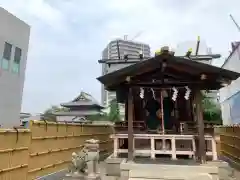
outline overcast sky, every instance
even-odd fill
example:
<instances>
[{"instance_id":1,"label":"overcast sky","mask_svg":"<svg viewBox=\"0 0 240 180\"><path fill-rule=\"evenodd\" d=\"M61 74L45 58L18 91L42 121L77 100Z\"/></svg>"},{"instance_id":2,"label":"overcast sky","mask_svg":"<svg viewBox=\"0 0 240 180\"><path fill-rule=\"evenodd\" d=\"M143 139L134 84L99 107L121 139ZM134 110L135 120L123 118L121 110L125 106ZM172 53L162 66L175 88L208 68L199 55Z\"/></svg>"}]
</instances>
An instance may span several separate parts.
<instances>
[{"instance_id":1,"label":"overcast sky","mask_svg":"<svg viewBox=\"0 0 240 180\"><path fill-rule=\"evenodd\" d=\"M90 93L95 97L100 100L100 84L96 79L101 73L101 67L96 61L101 58L101 52L110 40L121 37L127 34L129 39L133 37L139 32L144 32L136 40L150 44L152 51L161 46L166 45L175 47L179 42L195 40L199 34L212 49L213 53L221 53L225 59L230 51L230 42L239 40L240 34L235 26L229 17L230 12L240 24L240 0L237 0L140 0L31 0L0 0L0 6L1 6L26 22L31 26L31 34L25 84L22 111L27 112L40 112L53 105L68 101L72 99L82 90Z\"/></svg>"}]
</instances>

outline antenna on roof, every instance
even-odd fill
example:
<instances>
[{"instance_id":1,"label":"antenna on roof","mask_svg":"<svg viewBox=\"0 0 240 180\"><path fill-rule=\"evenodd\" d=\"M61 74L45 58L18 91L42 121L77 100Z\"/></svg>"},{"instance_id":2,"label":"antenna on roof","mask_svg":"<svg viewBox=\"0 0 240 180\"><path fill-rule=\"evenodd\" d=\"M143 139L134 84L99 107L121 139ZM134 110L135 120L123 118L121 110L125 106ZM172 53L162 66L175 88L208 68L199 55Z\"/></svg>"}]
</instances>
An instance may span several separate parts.
<instances>
[{"instance_id":1,"label":"antenna on roof","mask_svg":"<svg viewBox=\"0 0 240 180\"><path fill-rule=\"evenodd\" d=\"M142 31L138 32L131 40L132 41L136 39L138 37L144 32Z\"/></svg>"},{"instance_id":2,"label":"antenna on roof","mask_svg":"<svg viewBox=\"0 0 240 180\"><path fill-rule=\"evenodd\" d=\"M199 51L200 41L200 36L198 36L196 50L195 55L197 56Z\"/></svg>"},{"instance_id":3,"label":"antenna on roof","mask_svg":"<svg viewBox=\"0 0 240 180\"><path fill-rule=\"evenodd\" d=\"M118 58L120 61L120 54L119 45L119 41L117 41L117 48Z\"/></svg>"},{"instance_id":4,"label":"antenna on roof","mask_svg":"<svg viewBox=\"0 0 240 180\"><path fill-rule=\"evenodd\" d=\"M231 18L233 22L236 26L238 30L239 31L240 31L240 27L231 14L230 13L230 18Z\"/></svg>"}]
</instances>

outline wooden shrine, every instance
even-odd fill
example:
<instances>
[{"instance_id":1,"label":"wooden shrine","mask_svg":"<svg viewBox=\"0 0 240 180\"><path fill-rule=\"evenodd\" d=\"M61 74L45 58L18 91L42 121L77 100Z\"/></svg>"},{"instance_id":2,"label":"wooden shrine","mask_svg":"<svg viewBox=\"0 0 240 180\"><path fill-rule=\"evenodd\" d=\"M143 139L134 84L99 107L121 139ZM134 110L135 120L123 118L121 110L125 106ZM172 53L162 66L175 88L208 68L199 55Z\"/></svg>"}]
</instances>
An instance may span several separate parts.
<instances>
[{"instance_id":1,"label":"wooden shrine","mask_svg":"<svg viewBox=\"0 0 240 180\"><path fill-rule=\"evenodd\" d=\"M117 95L118 102L125 103L126 120L127 124L113 135L114 141L114 157L119 153L128 152L128 160L133 160L135 155L140 154L148 154L152 159L158 154L166 154L171 155L172 159L176 159L178 155L182 154L191 156L202 163L206 163L206 156L212 156L214 161L217 159L216 150L216 145L212 132L206 132L206 128L204 128L204 123L202 107L202 92L208 90L217 90L224 86L230 84L232 80L236 80L240 74L210 65L194 61L187 57L177 57L165 50L163 53L147 60L145 60L97 78L101 83L105 85L106 90L115 91ZM150 140L150 149L135 149L135 139L146 139ZM191 142L189 150L183 150L180 145L175 144L177 140L187 140ZM127 149L120 148L124 143L123 139L127 139ZM195 125L193 129L187 127L188 121ZM206 148L207 141L210 141L211 151ZM157 148L159 139L162 142L161 147Z\"/></svg>"}]
</instances>

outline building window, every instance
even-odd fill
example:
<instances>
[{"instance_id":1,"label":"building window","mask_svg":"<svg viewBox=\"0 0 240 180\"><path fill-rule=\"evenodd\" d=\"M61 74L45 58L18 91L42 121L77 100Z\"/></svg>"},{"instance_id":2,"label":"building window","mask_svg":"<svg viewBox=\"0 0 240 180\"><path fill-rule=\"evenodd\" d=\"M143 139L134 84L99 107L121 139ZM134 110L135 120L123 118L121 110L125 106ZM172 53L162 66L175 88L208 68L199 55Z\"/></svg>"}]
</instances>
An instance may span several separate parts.
<instances>
[{"instance_id":1,"label":"building window","mask_svg":"<svg viewBox=\"0 0 240 180\"><path fill-rule=\"evenodd\" d=\"M11 58L12 46L12 45L6 42L5 43L4 50L3 54L2 61L1 65L3 69L8 70L9 68Z\"/></svg>"},{"instance_id":2,"label":"building window","mask_svg":"<svg viewBox=\"0 0 240 180\"><path fill-rule=\"evenodd\" d=\"M13 72L15 73L19 73L20 69L20 63L22 54L22 50L20 48L16 47L15 49L14 58L12 69Z\"/></svg>"}]
</instances>

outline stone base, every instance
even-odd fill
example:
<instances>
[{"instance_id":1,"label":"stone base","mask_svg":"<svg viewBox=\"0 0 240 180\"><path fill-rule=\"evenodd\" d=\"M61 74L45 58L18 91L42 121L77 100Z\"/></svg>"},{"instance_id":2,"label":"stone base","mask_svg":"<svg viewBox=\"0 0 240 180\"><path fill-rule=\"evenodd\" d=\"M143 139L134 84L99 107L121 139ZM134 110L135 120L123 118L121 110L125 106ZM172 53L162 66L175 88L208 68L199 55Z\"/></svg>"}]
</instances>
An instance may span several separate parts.
<instances>
[{"instance_id":1,"label":"stone base","mask_svg":"<svg viewBox=\"0 0 240 180\"><path fill-rule=\"evenodd\" d=\"M151 179L156 180L154 179L169 180L175 179L188 180L230 180L232 179L231 174L231 170L227 164L227 163L219 161L217 162L212 162L202 165L177 165L155 164L138 164L133 162L129 162L123 161L120 166L121 172L121 179L141 180L142 179Z\"/></svg>"},{"instance_id":2,"label":"stone base","mask_svg":"<svg viewBox=\"0 0 240 180\"><path fill-rule=\"evenodd\" d=\"M94 176L80 175L70 175L66 176L63 180L101 180L101 179L100 175Z\"/></svg>"},{"instance_id":3,"label":"stone base","mask_svg":"<svg viewBox=\"0 0 240 180\"><path fill-rule=\"evenodd\" d=\"M81 173L67 173L64 178L63 180L85 180L85 177L88 175Z\"/></svg>"},{"instance_id":4,"label":"stone base","mask_svg":"<svg viewBox=\"0 0 240 180\"><path fill-rule=\"evenodd\" d=\"M126 159L124 158L117 158L112 156L114 155L110 155L105 161L106 165L105 167L106 171L107 172L105 172L107 176L120 176L120 164Z\"/></svg>"},{"instance_id":5,"label":"stone base","mask_svg":"<svg viewBox=\"0 0 240 180\"><path fill-rule=\"evenodd\" d=\"M101 179L100 175L95 175L97 176L88 176L84 179L87 180L101 180Z\"/></svg>"},{"instance_id":6,"label":"stone base","mask_svg":"<svg viewBox=\"0 0 240 180\"><path fill-rule=\"evenodd\" d=\"M79 178L75 177L66 177L62 180L87 180L83 177Z\"/></svg>"}]
</instances>

